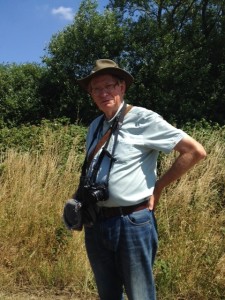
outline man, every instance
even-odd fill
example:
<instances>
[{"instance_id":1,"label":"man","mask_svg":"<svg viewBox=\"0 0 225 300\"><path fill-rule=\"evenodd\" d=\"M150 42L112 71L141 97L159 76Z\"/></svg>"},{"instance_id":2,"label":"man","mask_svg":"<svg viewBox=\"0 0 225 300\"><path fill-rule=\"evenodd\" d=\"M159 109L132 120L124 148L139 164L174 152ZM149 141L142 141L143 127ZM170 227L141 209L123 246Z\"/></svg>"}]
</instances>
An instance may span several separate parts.
<instances>
[{"instance_id":1,"label":"man","mask_svg":"<svg viewBox=\"0 0 225 300\"><path fill-rule=\"evenodd\" d=\"M123 287L129 300L156 300L154 279L152 270L157 247L157 232L154 211L164 188L184 174L199 161L205 157L206 153L202 145L181 130L175 128L162 119L158 114L144 108L128 105L122 124L117 133L113 132L108 143L107 154L113 156L113 163L109 167L110 159L106 157L102 160L96 175L96 182L100 184L106 182L109 174L108 183L109 196L96 204L100 207L99 216L93 226L85 226L85 239L86 249L95 278L99 295L101 300L123 300ZM88 155L92 152L98 142L120 114L124 106L124 97L125 93L133 81L133 77L111 60L105 59L98 59L90 75L77 81L79 85L90 94L94 102L104 115L103 124L99 127L102 117L96 118L90 125L87 137L87 151ZM156 170L156 163L159 151L168 153L173 150L177 151L179 155L167 172L157 179ZM91 176L102 149L102 146L95 154L89 165L86 176Z\"/></svg>"}]
</instances>

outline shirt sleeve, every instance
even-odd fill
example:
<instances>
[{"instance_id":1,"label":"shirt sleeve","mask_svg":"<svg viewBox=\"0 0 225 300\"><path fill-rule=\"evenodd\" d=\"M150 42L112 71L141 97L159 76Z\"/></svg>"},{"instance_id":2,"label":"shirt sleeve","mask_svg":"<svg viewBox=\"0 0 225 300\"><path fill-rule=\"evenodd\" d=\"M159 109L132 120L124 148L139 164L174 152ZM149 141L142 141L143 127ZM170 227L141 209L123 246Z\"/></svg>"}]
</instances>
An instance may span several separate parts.
<instances>
[{"instance_id":1,"label":"shirt sleeve","mask_svg":"<svg viewBox=\"0 0 225 300\"><path fill-rule=\"evenodd\" d=\"M181 139L187 135L185 132L180 129L178 129L166 121L158 114L150 110L143 109L136 123L140 127L142 136L145 145L149 148L166 153L170 153Z\"/></svg>"}]
</instances>

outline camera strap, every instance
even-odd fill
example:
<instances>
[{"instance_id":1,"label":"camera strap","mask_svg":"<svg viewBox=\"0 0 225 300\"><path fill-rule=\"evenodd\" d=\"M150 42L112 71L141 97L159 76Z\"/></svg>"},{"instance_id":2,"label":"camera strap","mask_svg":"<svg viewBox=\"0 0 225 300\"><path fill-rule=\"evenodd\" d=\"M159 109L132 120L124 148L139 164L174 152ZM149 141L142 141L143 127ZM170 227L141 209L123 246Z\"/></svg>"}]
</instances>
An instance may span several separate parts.
<instances>
[{"instance_id":1,"label":"camera strap","mask_svg":"<svg viewBox=\"0 0 225 300\"><path fill-rule=\"evenodd\" d=\"M114 154L118 137L118 134L121 127L123 123L124 117L131 109L133 106L129 105L128 107L124 101L124 104L119 114L115 119L112 125L107 131L104 135L99 141L91 153L88 156L88 150L82 167L81 178L81 180L85 178L87 169L95 155L104 144L105 144L99 156L98 160L93 169L93 171L91 177L91 182L95 182L98 171L100 167L102 161L105 155L109 157L110 159L110 163L106 181L108 185L109 175L113 161L115 161ZM97 136L100 129L103 125L104 120L104 116L103 116L100 121L94 133L93 138L89 147L89 150ZM113 133L115 133L114 144L113 143L112 153L111 153L107 150L109 143L111 137Z\"/></svg>"},{"instance_id":2,"label":"camera strap","mask_svg":"<svg viewBox=\"0 0 225 300\"><path fill-rule=\"evenodd\" d=\"M93 150L88 156L87 159L89 164L90 164L95 155L101 148L105 143L111 136L112 132L112 128L111 126L98 142L97 144ZM89 148L90 148L97 136L96 134L96 137L94 136L91 144ZM98 125L99 129L97 128L97 130L95 132L100 130L100 126L101 128L102 126L103 125L99 126ZM103 119L99 121L101 122L99 123L104 123L100 121L102 121L105 119Z\"/></svg>"},{"instance_id":3,"label":"camera strap","mask_svg":"<svg viewBox=\"0 0 225 300\"><path fill-rule=\"evenodd\" d=\"M127 106L125 102L120 112L116 118L115 119L111 127L107 132L107 140L101 152L95 165L94 165L90 180L93 183L97 182L96 181L97 174L104 157L106 156L110 159L108 172L106 180L106 184L108 185L110 171L113 163L115 160L114 155L118 137L119 131L123 123L124 117L127 112L133 107L131 106ZM109 142L112 135L112 134L114 134L114 140L112 150L111 154L107 149L109 144Z\"/></svg>"}]
</instances>

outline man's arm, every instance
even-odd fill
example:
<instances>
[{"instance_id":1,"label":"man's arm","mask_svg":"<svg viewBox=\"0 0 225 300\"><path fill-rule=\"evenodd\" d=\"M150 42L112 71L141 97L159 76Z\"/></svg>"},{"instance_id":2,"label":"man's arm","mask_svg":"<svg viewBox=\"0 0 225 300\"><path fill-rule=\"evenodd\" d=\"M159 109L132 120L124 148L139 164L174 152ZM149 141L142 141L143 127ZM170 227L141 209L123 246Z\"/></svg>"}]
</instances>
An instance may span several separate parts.
<instances>
[{"instance_id":1,"label":"man's arm","mask_svg":"<svg viewBox=\"0 0 225 300\"><path fill-rule=\"evenodd\" d=\"M151 210L155 208L159 200L161 194L164 188L174 181L178 179L197 163L202 159L206 157L206 152L201 144L189 136L185 136L174 148L174 150L179 152L179 155L170 168L166 172L166 173L157 180L153 194L150 199L149 208Z\"/></svg>"}]
</instances>

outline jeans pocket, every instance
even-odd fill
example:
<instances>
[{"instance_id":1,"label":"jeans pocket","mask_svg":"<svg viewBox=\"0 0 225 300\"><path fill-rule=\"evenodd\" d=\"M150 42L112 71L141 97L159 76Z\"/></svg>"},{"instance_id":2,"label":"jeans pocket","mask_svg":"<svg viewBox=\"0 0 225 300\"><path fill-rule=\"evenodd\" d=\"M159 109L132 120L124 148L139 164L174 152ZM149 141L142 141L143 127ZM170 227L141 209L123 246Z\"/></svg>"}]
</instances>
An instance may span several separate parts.
<instances>
[{"instance_id":1,"label":"jeans pocket","mask_svg":"<svg viewBox=\"0 0 225 300\"><path fill-rule=\"evenodd\" d=\"M151 216L152 212L148 209L144 209L136 212L134 212L126 216L130 224L137 226L142 226L147 224L151 224L152 220Z\"/></svg>"}]
</instances>

